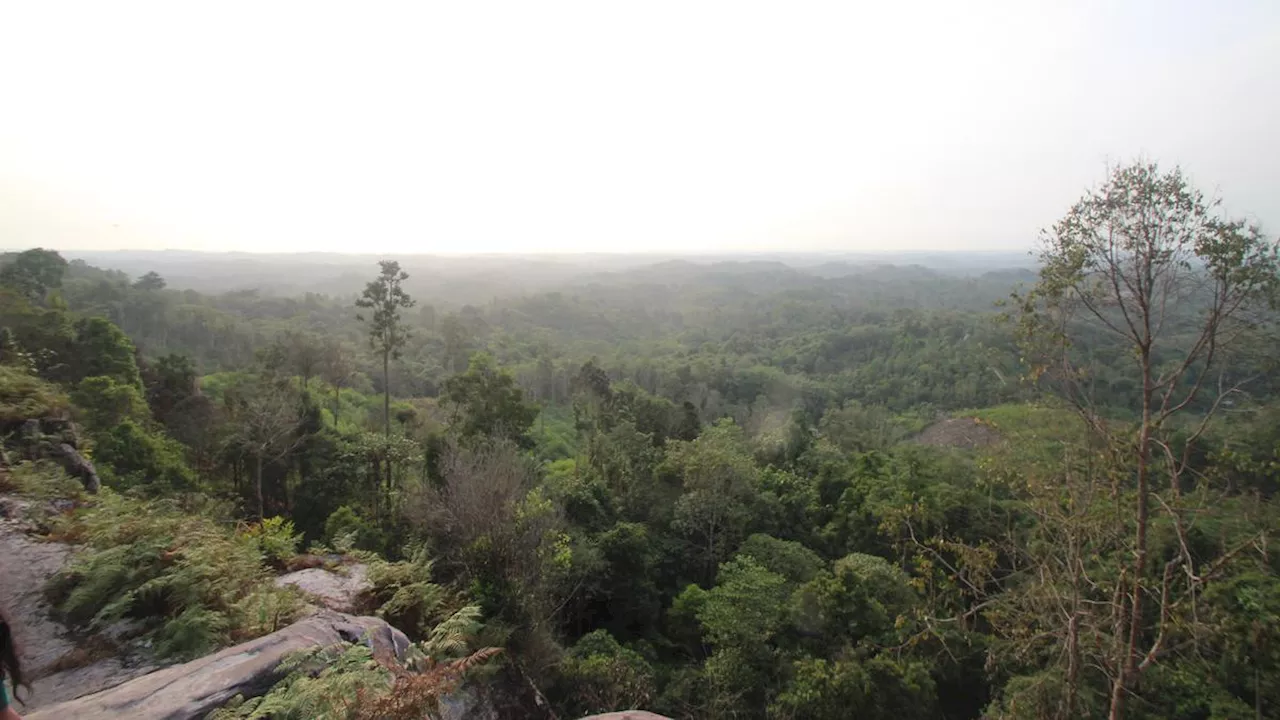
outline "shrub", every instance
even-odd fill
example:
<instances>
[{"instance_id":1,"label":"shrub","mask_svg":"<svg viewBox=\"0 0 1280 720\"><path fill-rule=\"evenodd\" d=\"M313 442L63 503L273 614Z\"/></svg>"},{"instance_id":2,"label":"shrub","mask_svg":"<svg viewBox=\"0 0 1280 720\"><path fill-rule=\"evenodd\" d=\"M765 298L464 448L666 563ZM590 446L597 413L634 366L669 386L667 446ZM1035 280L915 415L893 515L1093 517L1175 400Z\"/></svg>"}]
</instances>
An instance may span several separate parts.
<instances>
[{"instance_id":1,"label":"shrub","mask_svg":"<svg viewBox=\"0 0 1280 720\"><path fill-rule=\"evenodd\" d=\"M329 515L325 522L325 543L336 551L344 553L356 549L376 551L382 547L385 541L384 535L377 526L360 515L357 510L348 505L343 505Z\"/></svg>"}]
</instances>

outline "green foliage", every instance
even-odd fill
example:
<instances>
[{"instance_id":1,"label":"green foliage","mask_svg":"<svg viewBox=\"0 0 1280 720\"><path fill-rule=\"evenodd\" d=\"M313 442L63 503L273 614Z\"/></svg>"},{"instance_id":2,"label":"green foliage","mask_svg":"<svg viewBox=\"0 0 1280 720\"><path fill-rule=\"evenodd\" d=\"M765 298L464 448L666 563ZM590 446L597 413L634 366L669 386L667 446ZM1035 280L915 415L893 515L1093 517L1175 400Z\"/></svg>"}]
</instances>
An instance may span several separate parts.
<instances>
[{"instance_id":1,"label":"green foliage","mask_svg":"<svg viewBox=\"0 0 1280 720\"><path fill-rule=\"evenodd\" d=\"M642 709L651 702L656 692L656 679L654 669L640 654L619 644L606 630L596 630L584 636L570 649L562 663L560 671L566 697L565 706L573 715L578 716L630 709Z\"/></svg>"},{"instance_id":2,"label":"green foliage","mask_svg":"<svg viewBox=\"0 0 1280 720\"><path fill-rule=\"evenodd\" d=\"M905 425L883 407L868 407L856 401L849 401L840 407L828 410L821 420L820 429L824 437L846 452L861 452L887 449L904 439L908 434Z\"/></svg>"},{"instance_id":3,"label":"green foliage","mask_svg":"<svg viewBox=\"0 0 1280 720\"><path fill-rule=\"evenodd\" d=\"M743 536L750 517L750 504L757 489L759 473L745 444L743 432L732 421L724 420L706 431L695 440L672 443L668 449L664 471L682 479L683 493L674 506L673 527L689 539L709 570L729 555Z\"/></svg>"},{"instance_id":4,"label":"green foliage","mask_svg":"<svg viewBox=\"0 0 1280 720\"><path fill-rule=\"evenodd\" d=\"M356 302L357 307L369 310L369 330L370 346L385 356L397 357L408 339L400 312L413 306L414 302L403 289L402 284L410 276L401 270L398 261L380 261L380 274L375 280L368 283L362 295ZM357 319L366 320L361 314Z\"/></svg>"},{"instance_id":5,"label":"green foliage","mask_svg":"<svg viewBox=\"0 0 1280 720\"><path fill-rule=\"evenodd\" d=\"M155 271L149 271L143 275L133 284L133 288L145 292L157 291L166 288L166 281Z\"/></svg>"},{"instance_id":6,"label":"green foliage","mask_svg":"<svg viewBox=\"0 0 1280 720\"><path fill-rule=\"evenodd\" d=\"M78 321L75 325L75 353L74 364L76 377L81 378L100 376L110 378L120 384L131 386L142 392L142 382L135 358L136 352L133 342L119 328L108 320L98 317L91 317Z\"/></svg>"},{"instance_id":7,"label":"green foliage","mask_svg":"<svg viewBox=\"0 0 1280 720\"><path fill-rule=\"evenodd\" d=\"M530 429L529 434L534 447L540 458L547 461L555 461L567 459L575 456L578 450L578 441L572 417L565 408L546 406L540 408L537 420Z\"/></svg>"},{"instance_id":8,"label":"green foliage","mask_svg":"<svg viewBox=\"0 0 1280 720\"><path fill-rule=\"evenodd\" d=\"M197 484L196 476L186 464L182 445L158 431L151 430L133 419L125 418L107 430L97 434L94 455L98 468L109 486L122 490L136 488L152 495L193 490Z\"/></svg>"},{"instance_id":9,"label":"green foliage","mask_svg":"<svg viewBox=\"0 0 1280 720\"><path fill-rule=\"evenodd\" d=\"M824 569L826 564L818 554L798 542L781 540L764 534L754 534L747 538L738 549L738 557L749 557L762 567L785 578L791 583L802 583L811 580Z\"/></svg>"},{"instance_id":10,"label":"green foliage","mask_svg":"<svg viewBox=\"0 0 1280 720\"><path fill-rule=\"evenodd\" d=\"M144 501L124 497L105 488L92 504L76 512L61 532L84 543L65 570L51 582L50 593L59 611L72 625L100 630L126 617L146 622L161 654L190 658L232 641L251 638L275 630L294 620L301 606L294 592L274 587L258 539L203 515L189 513L170 501Z\"/></svg>"},{"instance_id":11,"label":"green foliage","mask_svg":"<svg viewBox=\"0 0 1280 720\"><path fill-rule=\"evenodd\" d=\"M466 372L450 378L444 385L444 398L452 407L450 429L464 439L500 438L522 440L537 417L538 409L524 401L523 393L511 375L497 368L491 356L476 353L472 358Z\"/></svg>"},{"instance_id":12,"label":"green foliage","mask_svg":"<svg viewBox=\"0 0 1280 720\"><path fill-rule=\"evenodd\" d=\"M101 376L92 376L81 380L72 392L71 400L80 411L87 426L94 431L105 432L127 419L137 423L145 423L148 418L148 406L138 388L129 384L124 384L111 377Z\"/></svg>"},{"instance_id":13,"label":"green foliage","mask_svg":"<svg viewBox=\"0 0 1280 720\"><path fill-rule=\"evenodd\" d=\"M740 556L722 565L714 588L708 592L706 600L696 615L704 630L706 639L712 646L756 650L772 639L785 620L785 610L789 594L786 577L766 569L751 556Z\"/></svg>"},{"instance_id":14,"label":"green foliage","mask_svg":"<svg viewBox=\"0 0 1280 720\"><path fill-rule=\"evenodd\" d=\"M0 418L9 430L28 417L68 417L68 391L99 468L112 491L60 530L89 543L54 593L74 622L98 628L122 616L144 619L159 650L181 657L274 627L296 613L295 596L269 587L270 571L294 553L297 531L369 563L371 608L418 639L402 669L381 665L357 646L303 659L269 695L226 709L224 717L428 717L460 676L484 611L511 654L513 677L546 689L565 716L644 706L681 718L1050 717L1105 715L1109 697L1100 648L1117 647L1111 598L1132 592L1134 523L1105 505L1133 500L1132 439L1141 391L1131 355L1102 333L1072 333L1071 360L1089 358L1093 430L1070 405L1037 397L1055 378L1044 365L1021 366L1015 327L999 321L990 304L1033 273L1009 270L965 277L918 268L733 262L619 269L607 280L539 286L520 297L466 283L439 283L435 268L413 278L389 261L358 303L366 324L353 318L349 299L361 289L325 269L326 291L291 298L304 264L270 275L279 294L194 292L73 263L60 294L0 290ZM1159 428L1171 456L1187 451L1185 482L1155 502L1143 582L1148 612L1140 643L1165 642L1130 695L1128 718L1269 716L1280 704L1275 567L1264 550L1280 524L1272 496L1280 488L1274 413L1253 411L1278 391L1262 345L1226 359L1231 377L1264 376L1255 396L1230 395L1231 426L1196 435L1204 404ZM1214 277L1179 300L1196 304L1216 281L1268 286L1266 245L1241 225L1223 224L1190 251ZM911 437L944 414L992 427L1000 442L970 452L923 445ZM44 498L67 484L50 466L18 464L7 484ZM1080 591L1084 668L1074 680L1067 671L1066 599ZM204 513L201 492L248 507L255 494L274 517L246 527L243 517ZM1064 294L1087 267L1068 254L1046 267ZM1160 637L1153 624L1166 570L1178 599ZM1181 308L1162 327L1181 350L1198 315ZM1157 457L1152 481L1165 486L1170 461ZM439 304L412 311L408 291Z\"/></svg>"},{"instance_id":15,"label":"green foliage","mask_svg":"<svg viewBox=\"0 0 1280 720\"><path fill-rule=\"evenodd\" d=\"M855 553L836 561L830 574L825 574L807 583L799 592L800 612L796 621L821 635L824 643L834 647L844 643L855 644L865 638L892 641L894 630L898 629L917 600L905 573L880 557Z\"/></svg>"},{"instance_id":16,"label":"green foliage","mask_svg":"<svg viewBox=\"0 0 1280 720\"><path fill-rule=\"evenodd\" d=\"M793 678L787 687L769 707L769 717L781 720L798 720L802 718L817 720L836 720L852 717L874 720L921 719L935 717L934 684L925 664L920 662L899 662L882 655L863 661L852 659L809 659L795 662Z\"/></svg>"},{"instance_id":17,"label":"green foliage","mask_svg":"<svg viewBox=\"0 0 1280 720\"><path fill-rule=\"evenodd\" d=\"M378 606L377 614L413 636L423 637L440 619L440 615L448 596L445 589L432 581L433 563L424 547L413 548L406 560L395 562L376 560L369 565L368 578L372 586L371 594Z\"/></svg>"},{"instance_id":18,"label":"green foliage","mask_svg":"<svg viewBox=\"0 0 1280 720\"><path fill-rule=\"evenodd\" d=\"M247 526L242 532L245 537L257 545L258 550L267 561L279 567L284 567L287 561L296 555L301 538L295 531L293 522L278 516L265 519Z\"/></svg>"},{"instance_id":19,"label":"green foliage","mask_svg":"<svg viewBox=\"0 0 1280 720\"><path fill-rule=\"evenodd\" d=\"M34 248L4 258L5 262L0 271L0 283L14 289L32 301L43 301L49 292L60 287L67 267L67 262L56 251Z\"/></svg>"},{"instance_id":20,"label":"green foliage","mask_svg":"<svg viewBox=\"0 0 1280 720\"><path fill-rule=\"evenodd\" d=\"M390 402L390 376L389 363L391 359L398 358L409 337L409 333L402 320L401 311L413 306L414 302L401 285L410 276L401 270L398 261L380 261L381 274L373 281L368 283L362 295L356 302L357 307L371 311L368 318L369 347L382 359L384 404L383 425L384 434L389 438L391 433ZM367 320L363 314L358 314L357 319L361 321Z\"/></svg>"},{"instance_id":21,"label":"green foliage","mask_svg":"<svg viewBox=\"0 0 1280 720\"><path fill-rule=\"evenodd\" d=\"M354 508L345 504L329 515L324 524L324 539L326 544L340 552L348 552L353 549L372 551L384 546L386 540L375 524L366 519Z\"/></svg>"}]
</instances>

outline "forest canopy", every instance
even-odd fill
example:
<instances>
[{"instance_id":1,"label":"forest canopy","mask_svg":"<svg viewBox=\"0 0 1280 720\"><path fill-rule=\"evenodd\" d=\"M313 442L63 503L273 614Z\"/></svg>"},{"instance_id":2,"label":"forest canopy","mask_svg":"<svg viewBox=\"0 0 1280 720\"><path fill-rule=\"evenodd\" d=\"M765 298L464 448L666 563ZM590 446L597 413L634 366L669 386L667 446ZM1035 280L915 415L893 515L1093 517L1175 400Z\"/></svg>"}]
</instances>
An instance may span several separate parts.
<instances>
[{"instance_id":1,"label":"forest canopy","mask_svg":"<svg viewBox=\"0 0 1280 720\"><path fill-rule=\"evenodd\" d=\"M495 261L471 273L405 258L289 274L279 260L238 259L248 277L285 277L261 290L184 281L198 261L125 272L38 248L0 258L0 414L13 473L27 489L50 470L20 429L32 417L72 420L105 488L74 520L92 552L55 590L68 617L84 626L147 611L136 582L174 586L152 631L168 653L187 656L270 630L245 604L271 605L282 623L297 613L265 580L306 546L373 559L382 615L427 645L452 626L503 650L499 657L565 718L639 707L679 718L1254 718L1280 715L1280 562L1267 545L1280 523L1280 404L1274 354L1280 267L1275 239L1224 214L1177 170L1141 163L1117 168L1045 231L1036 257L969 259L961 269L807 259L573 263ZM185 575L124 576L119 557L155 559L164 550L158 527L170 538L212 537L223 552ZM326 681L388 682L355 653L335 658ZM260 703L283 702L310 682L295 675ZM120 524L140 511L154 514L153 529Z\"/></svg>"}]
</instances>

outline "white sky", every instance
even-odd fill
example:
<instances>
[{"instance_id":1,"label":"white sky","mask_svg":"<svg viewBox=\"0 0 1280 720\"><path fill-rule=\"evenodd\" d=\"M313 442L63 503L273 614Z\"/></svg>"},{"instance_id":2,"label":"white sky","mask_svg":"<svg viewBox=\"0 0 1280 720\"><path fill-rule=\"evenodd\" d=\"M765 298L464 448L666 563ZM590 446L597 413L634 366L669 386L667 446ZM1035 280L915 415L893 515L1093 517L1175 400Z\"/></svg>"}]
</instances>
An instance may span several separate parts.
<instances>
[{"instance_id":1,"label":"white sky","mask_svg":"<svg viewBox=\"0 0 1280 720\"><path fill-rule=\"evenodd\" d=\"M1105 172L1106 163L1142 157L1183 166L1204 189L1221 193L1230 211L1280 226L1280 1L933 2L616 2L611 0L482 2L162 2L0 0L0 247L42 246L63 249L167 248L287 251L411 252L1007 249L1024 247Z\"/></svg>"}]
</instances>

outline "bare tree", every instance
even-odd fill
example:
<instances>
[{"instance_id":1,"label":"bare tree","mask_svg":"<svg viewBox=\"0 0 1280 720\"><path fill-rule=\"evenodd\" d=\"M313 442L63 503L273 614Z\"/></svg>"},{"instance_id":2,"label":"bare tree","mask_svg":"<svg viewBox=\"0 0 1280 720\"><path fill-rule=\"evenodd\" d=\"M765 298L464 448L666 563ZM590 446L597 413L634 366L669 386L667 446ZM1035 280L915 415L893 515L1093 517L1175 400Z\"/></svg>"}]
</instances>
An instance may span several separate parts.
<instances>
[{"instance_id":1,"label":"bare tree","mask_svg":"<svg viewBox=\"0 0 1280 720\"><path fill-rule=\"evenodd\" d=\"M1224 403L1243 393L1259 366L1244 355L1260 332L1268 330L1277 284L1277 246L1255 227L1222 218L1214 204L1189 185L1179 170L1163 172L1154 164L1136 164L1115 169L1102 187L1088 193L1043 237L1040 282L1020 300L1026 356L1033 364L1033 376L1054 385L1079 414L1114 461L1107 471L1116 515L1133 533L1120 549L1133 559L1109 580L1110 639L1099 661L1110 682L1109 718L1123 717L1126 701L1142 674L1169 650L1170 631L1180 604L1190 604L1217 568L1209 566L1189 551L1185 530L1208 505L1182 496L1197 483L1191 453ZM1115 357L1131 357L1140 393L1139 419L1131 424L1108 421L1091 372L1093 354L1110 350ZM1172 559L1152 565L1149 550L1153 512L1162 513L1180 548ZM1082 563L1058 555L1063 572L1079 573ZM1079 606L1062 614L1069 626L1077 626L1083 610ZM1084 537L1082 530L1061 539L1068 550Z\"/></svg>"},{"instance_id":2,"label":"bare tree","mask_svg":"<svg viewBox=\"0 0 1280 720\"><path fill-rule=\"evenodd\" d=\"M336 341L329 341L324 344L321 353L319 363L319 376L332 387L334 395L333 415L336 424L339 416L341 400L340 396L341 390L351 379L356 372L353 354L348 346Z\"/></svg>"},{"instance_id":3,"label":"bare tree","mask_svg":"<svg viewBox=\"0 0 1280 720\"><path fill-rule=\"evenodd\" d=\"M432 547L440 553L441 569L503 588L503 595L513 600L503 611L528 633L522 641L528 651L530 642L548 637L558 605L560 583L567 568L563 561L563 519L559 508L537 488L537 471L514 444L506 441L481 446L446 450L441 463L442 485L418 487L404 504L404 514L413 526L432 538Z\"/></svg>"},{"instance_id":4,"label":"bare tree","mask_svg":"<svg viewBox=\"0 0 1280 720\"><path fill-rule=\"evenodd\" d=\"M232 442L255 461L255 495L259 519L266 515L263 489L263 465L280 460L296 449L303 439L299 431L303 421L303 411L296 392L287 380L269 375L263 375L236 389L234 400L230 403L233 410L232 420L237 427Z\"/></svg>"}]
</instances>

